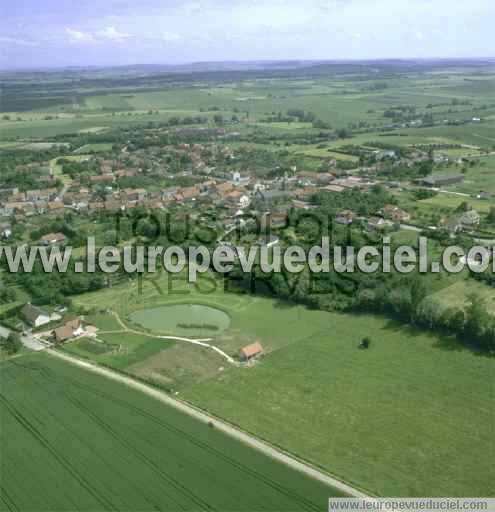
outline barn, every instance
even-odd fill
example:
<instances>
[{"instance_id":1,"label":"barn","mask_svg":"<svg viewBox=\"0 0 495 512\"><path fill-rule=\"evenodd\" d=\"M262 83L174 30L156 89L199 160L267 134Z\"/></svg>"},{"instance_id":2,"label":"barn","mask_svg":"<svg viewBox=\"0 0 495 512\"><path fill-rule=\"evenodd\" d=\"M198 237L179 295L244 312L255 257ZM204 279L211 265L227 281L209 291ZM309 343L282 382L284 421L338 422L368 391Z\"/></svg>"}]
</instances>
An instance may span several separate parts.
<instances>
[{"instance_id":1,"label":"barn","mask_svg":"<svg viewBox=\"0 0 495 512\"><path fill-rule=\"evenodd\" d=\"M258 341L251 344L241 349L240 354L240 361L247 362L258 357L263 354L264 351L262 345Z\"/></svg>"}]
</instances>

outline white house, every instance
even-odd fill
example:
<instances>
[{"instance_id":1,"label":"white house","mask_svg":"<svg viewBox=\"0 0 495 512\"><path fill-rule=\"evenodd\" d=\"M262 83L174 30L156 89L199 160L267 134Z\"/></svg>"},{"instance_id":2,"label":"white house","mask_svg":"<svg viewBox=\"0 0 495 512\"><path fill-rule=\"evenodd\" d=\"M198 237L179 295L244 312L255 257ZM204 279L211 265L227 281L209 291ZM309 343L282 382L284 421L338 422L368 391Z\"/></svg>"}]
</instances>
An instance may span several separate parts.
<instances>
[{"instance_id":1,"label":"white house","mask_svg":"<svg viewBox=\"0 0 495 512\"><path fill-rule=\"evenodd\" d=\"M22 308L21 313L24 319L32 326L37 327L44 325L48 323L52 320L50 315L46 312L28 303Z\"/></svg>"}]
</instances>

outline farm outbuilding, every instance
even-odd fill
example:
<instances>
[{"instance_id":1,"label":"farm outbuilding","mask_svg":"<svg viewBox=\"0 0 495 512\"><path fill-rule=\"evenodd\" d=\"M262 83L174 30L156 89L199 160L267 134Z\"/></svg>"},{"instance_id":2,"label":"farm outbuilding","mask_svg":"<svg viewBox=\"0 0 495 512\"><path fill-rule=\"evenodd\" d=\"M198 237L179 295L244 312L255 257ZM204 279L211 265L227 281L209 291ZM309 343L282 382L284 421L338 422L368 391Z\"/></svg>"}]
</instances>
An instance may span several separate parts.
<instances>
[{"instance_id":1,"label":"farm outbuilding","mask_svg":"<svg viewBox=\"0 0 495 512\"><path fill-rule=\"evenodd\" d=\"M264 351L262 345L258 342L249 345L241 349L240 353L240 357L241 361L247 362L263 354Z\"/></svg>"}]
</instances>

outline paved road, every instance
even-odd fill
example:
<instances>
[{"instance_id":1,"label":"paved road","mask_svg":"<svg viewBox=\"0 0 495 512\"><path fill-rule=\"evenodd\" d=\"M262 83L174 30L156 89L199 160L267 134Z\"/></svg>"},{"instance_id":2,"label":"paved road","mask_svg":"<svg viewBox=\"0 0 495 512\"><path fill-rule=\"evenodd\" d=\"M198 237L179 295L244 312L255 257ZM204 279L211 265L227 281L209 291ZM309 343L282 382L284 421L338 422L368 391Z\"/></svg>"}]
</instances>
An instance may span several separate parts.
<instances>
[{"instance_id":1,"label":"paved road","mask_svg":"<svg viewBox=\"0 0 495 512\"><path fill-rule=\"evenodd\" d=\"M213 423L215 428L265 454L291 467L344 493L354 497L365 498L371 498L359 490L300 461L285 453L223 421L211 416L188 404L171 397L164 392L137 381L131 378L102 367L93 364L54 350L49 348L46 353L89 371L121 383L146 394L166 404L175 408L204 423Z\"/></svg>"},{"instance_id":2,"label":"paved road","mask_svg":"<svg viewBox=\"0 0 495 512\"><path fill-rule=\"evenodd\" d=\"M26 335L20 335L20 339L23 345L27 348L34 351L38 351L43 350L47 348L48 344L44 344L31 335L30 334ZM5 327L0 325L0 336L5 338L9 336L11 330Z\"/></svg>"},{"instance_id":3,"label":"paved road","mask_svg":"<svg viewBox=\"0 0 495 512\"><path fill-rule=\"evenodd\" d=\"M24 346L29 349L35 351L40 351L45 349L51 345L47 343L45 343L36 338L31 334L26 334L28 335L21 335L20 339Z\"/></svg>"}]
</instances>

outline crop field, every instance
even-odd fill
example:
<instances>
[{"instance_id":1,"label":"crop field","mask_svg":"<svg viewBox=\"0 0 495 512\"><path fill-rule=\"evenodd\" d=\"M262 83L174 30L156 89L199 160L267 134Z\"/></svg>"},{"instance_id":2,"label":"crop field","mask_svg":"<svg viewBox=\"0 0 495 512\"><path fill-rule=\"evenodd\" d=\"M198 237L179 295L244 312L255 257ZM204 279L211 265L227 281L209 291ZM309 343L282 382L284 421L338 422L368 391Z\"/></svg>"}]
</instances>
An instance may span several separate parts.
<instances>
[{"instance_id":1,"label":"crop field","mask_svg":"<svg viewBox=\"0 0 495 512\"><path fill-rule=\"evenodd\" d=\"M168 119L173 116L208 115L212 109L219 110L227 117L236 111L241 118L248 113L251 126L267 127L266 123L259 122L276 113L285 113L289 109L300 109L317 113L319 118L335 128L345 127L350 123L366 122L371 126L379 127L385 123L384 112L399 105L409 105L422 112L429 111L440 119L464 118L468 115L481 117L484 121L477 125L446 126L417 129L406 129L400 132L405 137L389 136L382 133L362 135L383 137L382 142L405 144L437 142L470 144L487 149L494 147L495 110L493 100L494 75L488 73L482 79L466 81L462 74L437 74L432 71L427 76L413 73L387 78L373 78L354 80L349 76L332 75L326 78L298 79L287 78L267 79L242 79L178 86L165 85L160 89L147 90L146 86L115 92L110 89L101 94L95 94L93 90L77 90L78 104L69 105L68 99L73 100L75 91L61 93L59 104L55 99L46 104L32 96L21 107L33 109L20 112L14 110L7 112L9 118L0 120L1 138L30 137L48 137L63 133L88 132L95 130ZM303 132L311 129L311 124L278 122L268 125L268 129L278 132ZM449 110L445 107L453 101L470 102ZM4 109L8 111L9 102L5 101ZM47 85L39 84L42 89Z\"/></svg>"},{"instance_id":2,"label":"crop field","mask_svg":"<svg viewBox=\"0 0 495 512\"><path fill-rule=\"evenodd\" d=\"M72 366L43 354L22 357L1 363L1 392L0 399L2 440L0 509L5 510L218 510L324 510L329 496L339 493L259 453L200 422L140 392Z\"/></svg>"}]
</instances>

